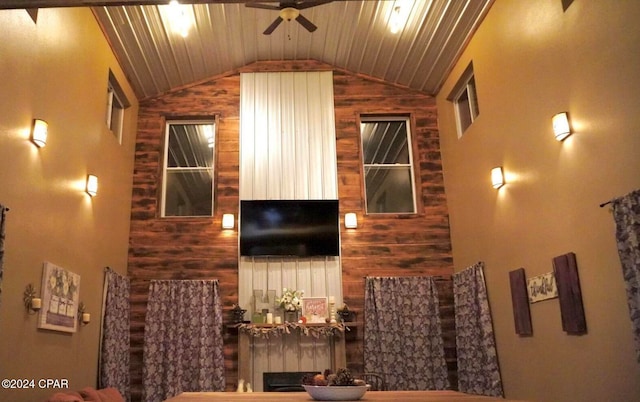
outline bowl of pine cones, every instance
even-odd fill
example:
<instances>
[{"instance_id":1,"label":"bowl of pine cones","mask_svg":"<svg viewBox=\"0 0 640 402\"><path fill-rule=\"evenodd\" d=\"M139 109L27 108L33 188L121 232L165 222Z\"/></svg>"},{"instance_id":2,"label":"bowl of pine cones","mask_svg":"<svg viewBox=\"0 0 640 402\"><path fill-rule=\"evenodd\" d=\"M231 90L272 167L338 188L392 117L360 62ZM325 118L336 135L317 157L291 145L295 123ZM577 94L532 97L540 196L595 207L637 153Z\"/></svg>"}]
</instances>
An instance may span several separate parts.
<instances>
[{"instance_id":1,"label":"bowl of pine cones","mask_svg":"<svg viewBox=\"0 0 640 402\"><path fill-rule=\"evenodd\" d=\"M329 370L325 370L323 374L310 375L303 377L302 384L307 393L315 400L322 401L352 401L361 399L369 387L363 380L358 379L354 379L349 370L345 368L340 368L334 373Z\"/></svg>"}]
</instances>

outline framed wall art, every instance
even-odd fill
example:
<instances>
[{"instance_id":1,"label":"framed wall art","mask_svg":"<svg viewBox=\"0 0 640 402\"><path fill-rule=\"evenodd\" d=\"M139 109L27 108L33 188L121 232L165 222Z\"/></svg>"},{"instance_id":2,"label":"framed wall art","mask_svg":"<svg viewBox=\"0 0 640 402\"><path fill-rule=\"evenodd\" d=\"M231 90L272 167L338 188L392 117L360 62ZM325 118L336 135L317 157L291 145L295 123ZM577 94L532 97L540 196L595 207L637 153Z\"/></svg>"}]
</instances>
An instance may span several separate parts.
<instances>
[{"instance_id":1,"label":"framed wall art","mask_svg":"<svg viewBox=\"0 0 640 402\"><path fill-rule=\"evenodd\" d=\"M78 321L77 317L78 313L80 275L76 274L49 262L45 262L43 267L42 288L42 308L39 313L38 328L66 332L76 332Z\"/></svg>"},{"instance_id":2,"label":"framed wall art","mask_svg":"<svg viewBox=\"0 0 640 402\"><path fill-rule=\"evenodd\" d=\"M328 316L328 297L302 297L302 314L306 319L308 323L325 323Z\"/></svg>"},{"instance_id":3,"label":"framed wall art","mask_svg":"<svg viewBox=\"0 0 640 402\"><path fill-rule=\"evenodd\" d=\"M548 273L533 277L527 279L527 287L529 302L533 303L558 297L558 291L553 271Z\"/></svg>"}]
</instances>

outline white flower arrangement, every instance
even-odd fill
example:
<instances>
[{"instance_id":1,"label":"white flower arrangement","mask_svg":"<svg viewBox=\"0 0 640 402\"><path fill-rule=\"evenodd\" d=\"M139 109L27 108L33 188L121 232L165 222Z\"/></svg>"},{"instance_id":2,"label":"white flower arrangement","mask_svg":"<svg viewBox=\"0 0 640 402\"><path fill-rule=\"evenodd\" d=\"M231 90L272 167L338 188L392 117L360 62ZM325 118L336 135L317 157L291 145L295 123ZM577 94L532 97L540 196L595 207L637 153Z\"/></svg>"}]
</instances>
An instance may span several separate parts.
<instances>
[{"instance_id":1,"label":"white flower arrangement","mask_svg":"<svg viewBox=\"0 0 640 402\"><path fill-rule=\"evenodd\" d=\"M276 302L286 311L297 311L301 309L301 300L304 293L304 290L299 291L291 289L283 288L283 292L281 297L276 299Z\"/></svg>"}]
</instances>

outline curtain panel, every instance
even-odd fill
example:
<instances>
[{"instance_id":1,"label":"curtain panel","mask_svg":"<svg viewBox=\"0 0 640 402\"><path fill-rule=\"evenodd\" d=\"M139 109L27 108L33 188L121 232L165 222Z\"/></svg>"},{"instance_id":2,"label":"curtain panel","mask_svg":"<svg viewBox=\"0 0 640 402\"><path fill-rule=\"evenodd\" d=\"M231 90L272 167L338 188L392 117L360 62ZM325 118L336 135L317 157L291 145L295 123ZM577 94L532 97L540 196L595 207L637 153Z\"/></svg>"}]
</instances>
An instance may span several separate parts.
<instances>
[{"instance_id":1,"label":"curtain panel","mask_svg":"<svg viewBox=\"0 0 640 402\"><path fill-rule=\"evenodd\" d=\"M182 392L225 391L223 343L223 323L218 280L177 280L157 281L153 280L150 284L145 326L143 353L143 400L147 402L161 402Z\"/></svg>"},{"instance_id":2,"label":"curtain panel","mask_svg":"<svg viewBox=\"0 0 640 402\"><path fill-rule=\"evenodd\" d=\"M130 376L129 372L130 340L130 280L107 267L105 271L105 280L103 296L103 310L104 314L102 326L102 336L100 348L99 383L100 388L112 387L117 388L126 400L130 400Z\"/></svg>"},{"instance_id":3,"label":"curtain panel","mask_svg":"<svg viewBox=\"0 0 640 402\"><path fill-rule=\"evenodd\" d=\"M4 249L5 236L6 216L7 208L0 203L0 305L2 300L2 291L3 271Z\"/></svg>"},{"instance_id":4,"label":"curtain panel","mask_svg":"<svg viewBox=\"0 0 640 402\"><path fill-rule=\"evenodd\" d=\"M625 196L612 200L612 204L613 214L616 225L616 237L618 252L622 267L622 271L627 295L627 300L636 348L636 359L640 363L640 190L635 190Z\"/></svg>"},{"instance_id":5,"label":"curtain panel","mask_svg":"<svg viewBox=\"0 0 640 402\"><path fill-rule=\"evenodd\" d=\"M474 265L453 275L456 334L456 345L458 364L458 391L474 394L498 397L503 396L503 390L498 361L493 327L486 286L483 273L484 263L480 261Z\"/></svg>"},{"instance_id":6,"label":"curtain panel","mask_svg":"<svg viewBox=\"0 0 640 402\"><path fill-rule=\"evenodd\" d=\"M431 277L392 277L390 278L366 278L364 317L365 324L364 335L364 371L384 374L388 390L440 390L449 388L449 384L442 337L437 288Z\"/></svg>"}]
</instances>

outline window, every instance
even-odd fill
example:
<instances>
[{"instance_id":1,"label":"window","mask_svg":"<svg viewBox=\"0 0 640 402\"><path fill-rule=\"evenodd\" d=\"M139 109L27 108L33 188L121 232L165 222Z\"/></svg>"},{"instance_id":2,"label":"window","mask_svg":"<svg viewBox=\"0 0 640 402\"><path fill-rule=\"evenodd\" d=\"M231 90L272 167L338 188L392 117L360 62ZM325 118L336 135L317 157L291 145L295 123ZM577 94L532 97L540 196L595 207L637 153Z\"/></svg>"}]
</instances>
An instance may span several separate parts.
<instances>
[{"instance_id":1,"label":"window","mask_svg":"<svg viewBox=\"0 0 640 402\"><path fill-rule=\"evenodd\" d=\"M363 161L365 178L366 212L370 214L383 213L416 213L414 175L409 118L405 117L368 117L361 120L361 132Z\"/></svg>"},{"instance_id":2,"label":"window","mask_svg":"<svg viewBox=\"0 0 640 402\"><path fill-rule=\"evenodd\" d=\"M106 122L107 126L116 137L120 144L122 141L122 133L124 117L124 112L130 105L121 87L112 72L110 70L107 91L107 105Z\"/></svg>"},{"instance_id":3,"label":"window","mask_svg":"<svg viewBox=\"0 0 640 402\"><path fill-rule=\"evenodd\" d=\"M460 138L466 130L475 120L479 114L479 110L472 62L462 75L460 79L447 99L453 102L456 116L458 137Z\"/></svg>"},{"instance_id":4,"label":"window","mask_svg":"<svg viewBox=\"0 0 640 402\"><path fill-rule=\"evenodd\" d=\"M215 137L215 122L211 121L187 122L167 122L165 145L165 155L163 191L161 216L165 217L186 216L213 216L213 169Z\"/></svg>"}]
</instances>

